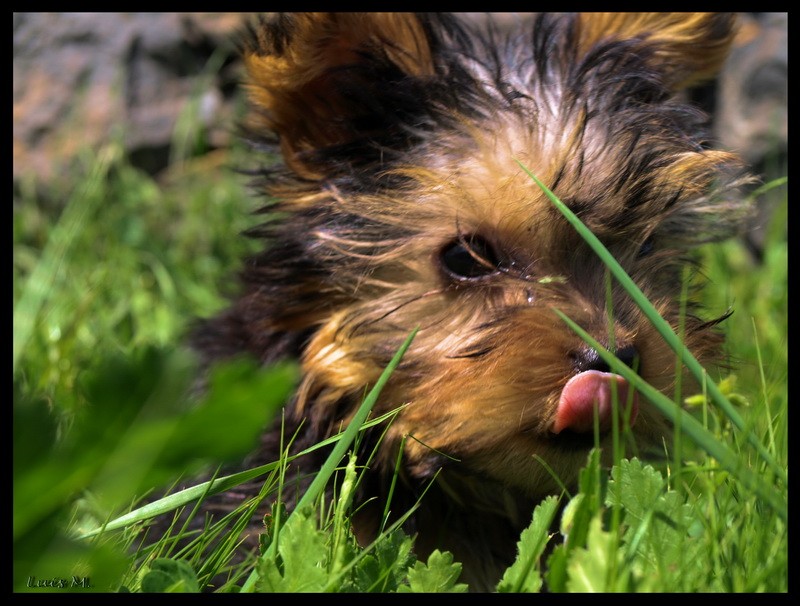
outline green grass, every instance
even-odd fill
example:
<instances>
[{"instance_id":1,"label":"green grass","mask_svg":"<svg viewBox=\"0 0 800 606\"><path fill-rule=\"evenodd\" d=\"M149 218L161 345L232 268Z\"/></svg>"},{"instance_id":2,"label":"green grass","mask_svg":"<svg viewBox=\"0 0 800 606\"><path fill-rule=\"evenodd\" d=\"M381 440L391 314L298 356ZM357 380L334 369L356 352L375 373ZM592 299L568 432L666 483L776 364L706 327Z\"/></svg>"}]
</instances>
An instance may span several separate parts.
<instances>
[{"instance_id":1,"label":"green grass","mask_svg":"<svg viewBox=\"0 0 800 606\"><path fill-rule=\"evenodd\" d=\"M43 192L24 184L14 198L14 589L22 592L50 579L66 579L67 589L85 590L197 590L216 578L215 590L460 591L457 561L437 551L426 563L414 559L411 538L390 526L375 544L361 549L349 530L352 488L365 461L333 458L328 465L337 487L333 503L314 493L286 520L278 507L263 538L264 556L233 565L228 559L236 549L235 532L267 492L280 490L286 459L243 475L263 478L264 490L224 519L202 520L200 533L178 521L168 537L147 534L140 500L150 486L169 484L181 475L238 458L255 444L256 433L297 379L291 365L267 372L243 361L218 369L206 398L187 409L181 395L192 385L193 359L178 345L194 317L212 315L226 304L219 287L230 282L242 257L256 245L234 234L252 225L255 203L245 191L242 177L225 168L241 153L183 154L158 181L133 168L113 142L104 149L83 156L83 176L70 192ZM779 201L768 235L763 263L756 263L738 241L700 251L711 286L703 293L711 315L720 315L731 305L736 311L725 323L732 374L712 377L734 412L733 419L714 403L715 394L692 398L689 410L704 437L698 449L685 435L680 458L660 470L622 460L608 476L592 456L560 523L564 542L553 550L545 567L540 554L548 542L555 501L543 503L520 542L520 557L497 588L501 591L786 591L788 587L788 536L785 515L788 450L787 238L785 186L767 192ZM191 508L214 487L209 484L154 502L157 509ZM93 532L132 510L115 531ZM220 485L225 489L245 479L239 474ZM275 394L274 402L263 402L263 393Z\"/></svg>"}]
</instances>

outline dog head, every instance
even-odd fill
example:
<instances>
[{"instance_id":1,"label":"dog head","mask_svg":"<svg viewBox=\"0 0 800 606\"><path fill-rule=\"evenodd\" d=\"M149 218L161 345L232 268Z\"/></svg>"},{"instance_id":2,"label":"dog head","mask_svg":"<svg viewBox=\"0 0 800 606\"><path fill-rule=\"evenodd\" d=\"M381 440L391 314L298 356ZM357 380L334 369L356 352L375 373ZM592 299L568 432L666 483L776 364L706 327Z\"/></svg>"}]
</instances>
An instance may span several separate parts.
<instances>
[{"instance_id":1,"label":"dog head","mask_svg":"<svg viewBox=\"0 0 800 606\"><path fill-rule=\"evenodd\" d=\"M627 386L553 311L558 308L635 369L646 381L670 396L676 382L676 357L619 285L608 279L604 265L519 165L544 182L601 240L700 360L714 360L722 340L711 321L700 320L692 303L682 302L683 268L691 247L733 235L745 213L735 191L742 181L736 156L707 147L702 113L676 98L685 88L713 74L723 62L735 28L732 16L705 14L616 14L540 15L510 32L492 26L483 31L449 17L394 14L301 14L265 19L254 28L245 52L252 112L248 126L253 139L277 144L284 163L264 172L263 187L274 200L265 209L272 218L253 233L268 239L267 249L248 263L243 276L248 289L228 318L228 337L266 360L296 352L304 369L294 411L320 439L346 423L408 333L418 325L420 332L381 396L378 413L405 405L385 435L377 460L391 469L404 436L403 475L410 479L427 479L444 464L465 477L480 478L489 493L499 484L535 498L557 489L551 470L569 484L585 461L597 418L603 444L607 443L615 389L631 435L641 446L659 444L669 426L643 397L629 395Z\"/></svg>"}]
</instances>

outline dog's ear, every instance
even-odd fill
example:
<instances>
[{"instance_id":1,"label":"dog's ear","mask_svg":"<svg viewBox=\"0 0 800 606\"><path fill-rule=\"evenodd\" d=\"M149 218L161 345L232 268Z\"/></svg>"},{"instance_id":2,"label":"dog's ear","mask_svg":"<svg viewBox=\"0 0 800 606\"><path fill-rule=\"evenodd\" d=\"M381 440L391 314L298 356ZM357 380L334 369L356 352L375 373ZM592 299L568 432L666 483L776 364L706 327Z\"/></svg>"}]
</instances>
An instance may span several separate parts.
<instances>
[{"instance_id":1,"label":"dog's ear","mask_svg":"<svg viewBox=\"0 0 800 606\"><path fill-rule=\"evenodd\" d=\"M612 40L640 40L654 50L654 58L665 77L666 84L673 90L677 91L709 78L718 72L726 58L736 33L737 19L734 13L582 13L579 22L579 43L584 53L599 43Z\"/></svg>"},{"instance_id":2,"label":"dog's ear","mask_svg":"<svg viewBox=\"0 0 800 606\"><path fill-rule=\"evenodd\" d=\"M432 56L424 26L415 15L391 13L301 13L265 18L255 27L244 50L250 99L255 109L250 126L258 132L272 132L278 134L285 163L298 174L306 178L318 178L334 169L322 156L322 150L335 148L338 162L346 161L348 155L363 161L364 148L354 149L366 140L394 135L392 126L420 100L409 93L409 84L433 73Z\"/></svg>"}]
</instances>

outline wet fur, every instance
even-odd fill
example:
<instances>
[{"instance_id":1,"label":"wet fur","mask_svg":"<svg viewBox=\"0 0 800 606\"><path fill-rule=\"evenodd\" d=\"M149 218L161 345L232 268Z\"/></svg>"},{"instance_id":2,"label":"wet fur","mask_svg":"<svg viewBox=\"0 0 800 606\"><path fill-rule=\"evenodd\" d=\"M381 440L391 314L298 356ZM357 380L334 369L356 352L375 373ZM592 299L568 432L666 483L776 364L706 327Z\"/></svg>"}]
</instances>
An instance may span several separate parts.
<instances>
[{"instance_id":1,"label":"wet fur","mask_svg":"<svg viewBox=\"0 0 800 606\"><path fill-rule=\"evenodd\" d=\"M362 487L362 498L386 496L400 445L406 439L393 511L404 512L438 472L436 482L409 523L420 557L435 548L452 550L473 588L490 589L513 558L519 531L529 523L533 504L560 488L536 457L544 459L566 485L573 485L592 440L549 433L562 387L593 355L552 311L557 307L605 344L610 340L604 266L517 164L519 159L593 229L673 327L679 325L682 268L692 247L735 234L746 211L736 194L743 177L736 156L709 148L704 129L706 115L675 98L683 89L713 75L724 60L736 28L730 14L543 14L511 31L492 26L480 28L447 15L339 14L276 15L255 23L243 47L252 109L246 129L255 146L281 152L282 164L262 170L258 185L269 199L263 210L271 218L249 234L265 241L264 251L244 264L242 294L224 314L205 323L195 334L195 345L210 361L246 352L268 364L288 357L301 360L303 379L286 412L290 431L303 422L298 446L310 445L338 431L350 418L395 351L415 326L421 330L375 407L376 415L408 404L386 432ZM676 358L617 284L612 291L614 344L635 346L641 377L672 396ZM459 240L467 249L476 236L491 244L498 270L476 280L456 278L443 266L442 251ZM685 344L701 361L715 361L722 341L713 321L705 321L691 304L685 320ZM628 451L641 454L659 445L670 428L658 413L644 403ZM383 506L379 501L355 518L357 534L365 540L375 531ZM276 430L271 430L258 457L276 459ZM376 433L369 435L362 452L371 452ZM312 470L318 460L295 463Z\"/></svg>"}]
</instances>

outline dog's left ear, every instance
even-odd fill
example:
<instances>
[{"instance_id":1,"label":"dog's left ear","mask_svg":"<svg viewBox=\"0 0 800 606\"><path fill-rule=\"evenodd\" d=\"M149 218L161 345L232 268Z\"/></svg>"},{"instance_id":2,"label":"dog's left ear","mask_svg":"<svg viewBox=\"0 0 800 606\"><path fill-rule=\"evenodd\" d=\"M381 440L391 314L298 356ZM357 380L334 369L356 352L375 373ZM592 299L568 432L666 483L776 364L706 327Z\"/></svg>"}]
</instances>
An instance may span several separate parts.
<instances>
[{"instance_id":1,"label":"dog's left ear","mask_svg":"<svg viewBox=\"0 0 800 606\"><path fill-rule=\"evenodd\" d=\"M736 33L738 19L734 13L581 13L579 23L579 43L583 51L587 52L598 43L609 40L626 40L637 39L654 49L654 60L665 77L666 84L675 91L688 87L711 77L718 72L725 60Z\"/></svg>"},{"instance_id":2,"label":"dog's left ear","mask_svg":"<svg viewBox=\"0 0 800 606\"><path fill-rule=\"evenodd\" d=\"M399 147L399 134L394 126L422 101L412 87L434 71L429 40L422 22L415 15L395 13L295 13L275 16L262 21L254 31L244 53L249 82L248 88L254 110L255 130L277 133L286 165L301 177L315 179L329 174L351 158L360 162L369 161L376 148L357 148L360 142L372 139L387 147ZM336 147L335 161L326 161L323 151ZM379 138L393 135L397 138L387 142Z\"/></svg>"}]
</instances>

